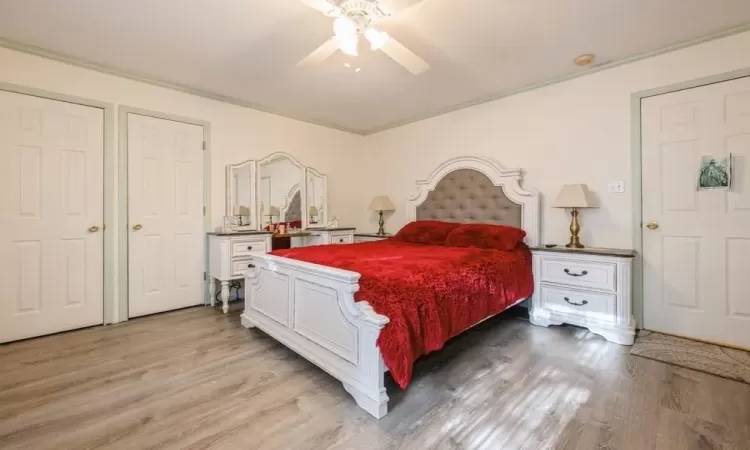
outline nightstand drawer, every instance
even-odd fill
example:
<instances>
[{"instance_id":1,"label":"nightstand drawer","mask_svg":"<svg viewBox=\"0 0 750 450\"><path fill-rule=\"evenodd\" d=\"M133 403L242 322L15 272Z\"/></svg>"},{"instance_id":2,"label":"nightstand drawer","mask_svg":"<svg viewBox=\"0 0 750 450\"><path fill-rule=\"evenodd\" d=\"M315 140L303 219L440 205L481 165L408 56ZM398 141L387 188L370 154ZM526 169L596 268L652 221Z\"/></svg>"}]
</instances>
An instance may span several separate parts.
<instances>
[{"instance_id":1,"label":"nightstand drawer","mask_svg":"<svg viewBox=\"0 0 750 450\"><path fill-rule=\"evenodd\" d=\"M231 276L242 276L246 270L251 269L254 264L250 258L246 260L233 260L231 264Z\"/></svg>"},{"instance_id":2,"label":"nightstand drawer","mask_svg":"<svg viewBox=\"0 0 750 450\"><path fill-rule=\"evenodd\" d=\"M542 284L540 296L542 307L549 310L595 318L601 320L616 321L616 296L608 294L570 290L557 286L551 286Z\"/></svg>"},{"instance_id":3,"label":"nightstand drawer","mask_svg":"<svg viewBox=\"0 0 750 450\"><path fill-rule=\"evenodd\" d=\"M605 290L611 292L617 292L616 277L616 264L604 262L588 261L578 258L574 260L554 257L545 255L541 261L541 281L545 282L558 283L594 289Z\"/></svg>"},{"instance_id":4,"label":"nightstand drawer","mask_svg":"<svg viewBox=\"0 0 750 450\"><path fill-rule=\"evenodd\" d=\"M353 242L353 235L350 233L347 233L343 234L332 234L331 237L331 244L352 244Z\"/></svg>"},{"instance_id":5,"label":"nightstand drawer","mask_svg":"<svg viewBox=\"0 0 750 450\"><path fill-rule=\"evenodd\" d=\"M251 239L235 240L231 241L231 257L239 257L250 256L254 254L263 254L268 252L265 238L261 239Z\"/></svg>"}]
</instances>

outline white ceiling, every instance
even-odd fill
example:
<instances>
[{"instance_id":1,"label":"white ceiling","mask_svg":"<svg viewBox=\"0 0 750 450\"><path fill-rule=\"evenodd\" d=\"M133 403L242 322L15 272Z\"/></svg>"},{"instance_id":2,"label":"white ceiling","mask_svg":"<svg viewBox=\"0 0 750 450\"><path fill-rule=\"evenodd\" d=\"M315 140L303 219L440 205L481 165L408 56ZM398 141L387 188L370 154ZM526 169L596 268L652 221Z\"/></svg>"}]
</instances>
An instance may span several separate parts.
<instances>
[{"instance_id":1,"label":"white ceiling","mask_svg":"<svg viewBox=\"0 0 750 450\"><path fill-rule=\"evenodd\" d=\"M420 76L413 76L382 53L362 49L358 58L347 57L339 52L318 67L307 69L296 68L295 63L331 36L331 20L295 0L0 0L0 38L89 61L148 79L161 80L255 105L262 109L363 134L414 120L586 70L572 65L572 58L583 53L596 53L598 65L614 62L750 24L750 0L421 0L381 0L401 4L417 3L403 10L381 27L427 61L433 68ZM346 61L363 70L358 73L344 67Z\"/></svg>"}]
</instances>

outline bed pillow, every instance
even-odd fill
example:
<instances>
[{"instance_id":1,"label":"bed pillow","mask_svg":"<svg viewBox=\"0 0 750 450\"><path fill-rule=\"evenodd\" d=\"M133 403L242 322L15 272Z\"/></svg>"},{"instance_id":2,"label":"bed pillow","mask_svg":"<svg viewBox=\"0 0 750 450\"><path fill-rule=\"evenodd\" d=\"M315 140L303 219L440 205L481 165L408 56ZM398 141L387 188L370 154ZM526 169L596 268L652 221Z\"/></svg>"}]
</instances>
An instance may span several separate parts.
<instances>
[{"instance_id":1,"label":"bed pillow","mask_svg":"<svg viewBox=\"0 0 750 450\"><path fill-rule=\"evenodd\" d=\"M446 238L445 245L455 247L471 247L502 250L509 251L515 249L518 243L523 241L527 233L522 229L510 226L485 224L464 224L452 230Z\"/></svg>"},{"instance_id":2,"label":"bed pillow","mask_svg":"<svg viewBox=\"0 0 750 450\"><path fill-rule=\"evenodd\" d=\"M451 231L461 224L456 223L427 220L419 220L407 224L391 239L395 240L410 243L433 245L444 245L446 239Z\"/></svg>"}]
</instances>

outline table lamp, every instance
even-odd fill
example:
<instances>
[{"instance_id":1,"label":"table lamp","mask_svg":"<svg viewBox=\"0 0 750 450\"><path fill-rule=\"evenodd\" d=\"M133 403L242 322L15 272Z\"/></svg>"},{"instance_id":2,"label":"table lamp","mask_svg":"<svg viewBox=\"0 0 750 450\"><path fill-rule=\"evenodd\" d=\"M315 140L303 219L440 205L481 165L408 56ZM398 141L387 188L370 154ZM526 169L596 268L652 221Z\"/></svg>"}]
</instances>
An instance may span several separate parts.
<instances>
[{"instance_id":1,"label":"table lamp","mask_svg":"<svg viewBox=\"0 0 750 450\"><path fill-rule=\"evenodd\" d=\"M377 211L379 214L379 227L377 235L383 236L385 235L384 226L384 217L383 215L384 211L394 211L395 208L392 202L388 197L389 196L377 196L373 197L368 209L371 211Z\"/></svg>"},{"instance_id":2,"label":"table lamp","mask_svg":"<svg viewBox=\"0 0 750 450\"><path fill-rule=\"evenodd\" d=\"M578 208L593 208L598 207L598 203L585 184L570 184L562 187L556 199L552 205L555 208L571 208L572 221L570 227L571 236L570 242L565 246L569 248L584 248L579 239L580 226L578 220Z\"/></svg>"}]
</instances>

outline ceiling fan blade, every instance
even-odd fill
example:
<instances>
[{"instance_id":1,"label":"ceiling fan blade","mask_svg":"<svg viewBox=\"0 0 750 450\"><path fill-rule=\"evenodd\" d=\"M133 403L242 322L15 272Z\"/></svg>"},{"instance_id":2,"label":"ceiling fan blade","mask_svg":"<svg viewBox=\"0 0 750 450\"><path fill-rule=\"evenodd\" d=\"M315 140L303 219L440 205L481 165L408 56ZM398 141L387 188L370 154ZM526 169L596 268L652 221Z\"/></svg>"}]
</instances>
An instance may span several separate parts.
<instances>
[{"instance_id":1,"label":"ceiling fan blade","mask_svg":"<svg viewBox=\"0 0 750 450\"><path fill-rule=\"evenodd\" d=\"M334 37L332 37L296 64L299 67L309 67L320 63L326 60L338 50L339 46L338 40Z\"/></svg>"},{"instance_id":2,"label":"ceiling fan blade","mask_svg":"<svg viewBox=\"0 0 750 450\"><path fill-rule=\"evenodd\" d=\"M331 3L327 0L299 0L304 4L328 16L338 16L340 13L340 9L335 5Z\"/></svg>"},{"instance_id":3,"label":"ceiling fan blade","mask_svg":"<svg viewBox=\"0 0 750 450\"><path fill-rule=\"evenodd\" d=\"M404 67L414 75L419 75L429 69L430 67L427 63L396 40L391 37L380 49L387 55L395 61Z\"/></svg>"}]
</instances>

